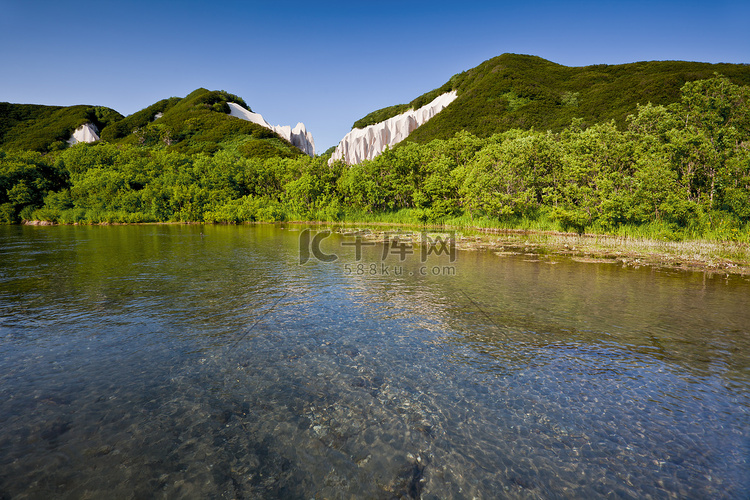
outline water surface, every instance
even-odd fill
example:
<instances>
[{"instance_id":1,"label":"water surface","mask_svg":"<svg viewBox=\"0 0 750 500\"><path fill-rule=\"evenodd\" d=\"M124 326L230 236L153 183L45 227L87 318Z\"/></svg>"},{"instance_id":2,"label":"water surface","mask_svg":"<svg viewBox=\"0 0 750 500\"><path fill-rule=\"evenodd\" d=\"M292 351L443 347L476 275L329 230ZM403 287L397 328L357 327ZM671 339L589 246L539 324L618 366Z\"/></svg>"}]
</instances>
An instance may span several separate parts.
<instances>
[{"instance_id":1,"label":"water surface","mask_svg":"<svg viewBox=\"0 0 750 500\"><path fill-rule=\"evenodd\" d=\"M417 255L391 255L382 263L383 246L363 246L361 274L346 236L334 235L325 240L326 252L339 254L338 261L299 263L299 227L154 225L102 227L1 227L0 241L0 498L747 498L750 494L750 282L745 278L577 263L562 258L531 262L524 256L499 257L489 252L460 252L452 264L446 255L430 256L426 277Z\"/></svg>"}]
</instances>

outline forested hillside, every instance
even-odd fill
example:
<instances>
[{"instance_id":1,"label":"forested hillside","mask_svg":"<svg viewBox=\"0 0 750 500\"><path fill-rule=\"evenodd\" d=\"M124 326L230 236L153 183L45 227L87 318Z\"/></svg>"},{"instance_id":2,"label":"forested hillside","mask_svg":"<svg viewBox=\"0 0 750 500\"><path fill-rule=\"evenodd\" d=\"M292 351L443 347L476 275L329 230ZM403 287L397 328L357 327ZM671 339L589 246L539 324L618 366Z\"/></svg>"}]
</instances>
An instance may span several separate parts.
<instances>
[{"instance_id":1,"label":"forested hillside","mask_svg":"<svg viewBox=\"0 0 750 500\"><path fill-rule=\"evenodd\" d=\"M64 149L68 146L67 141L75 129L86 123L93 123L99 130L124 118L116 111L106 107L81 105L67 107L21 104L13 104L5 102L0 102L0 148L11 150L29 150L43 152L56 151Z\"/></svg>"},{"instance_id":2,"label":"forested hillside","mask_svg":"<svg viewBox=\"0 0 750 500\"><path fill-rule=\"evenodd\" d=\"M301 151L267 128L230 116L228 102L235 102L249 109L244 100L236 95L223 91L211 91L201 88L182 98L173 97L162 100L126 117L109 108L90 106L61 107L0 103L0 148L7 150L30 150L44 153L63 150L68 147L67 141L78 126L90 122L96 126L102 141L118 144L130 144L151 148L160 148L192 154L201 153L213 153L225 149L236 151L247 157L299 156Z\"/></svg>"},{"instance_id":3,"label":"forested hillside","mask_svg":"<svg viewBox=\"0 0 750 500\"><path fill-rule=\"evenodd\" d=\"M175 221L229 222L299 220L377 220L500 227L525 227L618 233L641 232L671 239L702 237L748 241L750 214L750 87L737 85L722 75L683 84L677 102L667 105L641 105L620 126L616 120L589 125L577 118L557 132L514 129L484 137L465 131L423 144L408 142L373 159L350 167L338 161L329 167L326 157L246 155L241 147L195 152L195 136L182 131L185 148L169 147L152 122L152 146L131 137L122 143L81 144L53 154L23 151L0 151L0 216L5 223L34 218L65 223ZM179 112L177 105L164 112ZM224 101L204 103L212 107Z\"/></svg>"},{"instance_id":4,"label":"forested hillside","mask_svg":"<svg viewBox=\"0 0 750 500\"><path fill-rule=\"evenodd\" d=\"M638 104L666 105L680 101L680 88L687 82L714 77L715 72L721 74L737 85L750 85L750 65L732 64L714 64L674 61L656 61L617 65L599 65L584 67L567 67L533 56L504 54L454 76L442 86L419 97L407 104L392 106L374 112L355 122L354 127L359 128L382 121L412 108L416 109L445 92L456 90L459 96L451 105L410 135L407 140L424 144L435 138L446 139L463 130L482 137L515 129L561 132L576 117L584 127L613 120L620 129L626 126L626 116L635 113Z\"/></svg>"},{"instance_id":5,"label":"forested hillside","mask_svg":"<svg viewBox=\"0 0 750 500\"><path fill-rule=\"evenodd\" d=\"M200 88L182 99L174 98L163 100L104 129L102 133L102 139L117 143L159 148L191 154L204 153L212 154L222 150L236 151L246 157L273 157L277 156L292 157L300 155L301 151L269 129L253 123L230 116L228 102L234 102L250 109L242 98L224 91L211 91Z\"/></svg>"}]
</instances>

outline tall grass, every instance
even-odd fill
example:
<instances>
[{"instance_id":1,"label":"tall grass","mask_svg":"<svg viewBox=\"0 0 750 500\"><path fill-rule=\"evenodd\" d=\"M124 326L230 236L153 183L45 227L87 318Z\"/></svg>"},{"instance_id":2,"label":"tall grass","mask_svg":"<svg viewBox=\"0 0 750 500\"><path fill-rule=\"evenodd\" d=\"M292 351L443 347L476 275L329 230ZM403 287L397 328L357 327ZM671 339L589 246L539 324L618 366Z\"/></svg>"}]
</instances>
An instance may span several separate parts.
<instances>
[{"instance_id":1,"label":"tall grass","mask_svg":"<svg viewBox=\"0 0 750 500\"><path fill-rule=\"evenodd\" d=\"M729 261L742 265L750 265L750 228L746 225L740 228L713 227L702 231L692 228L675 229L672 225L656 222L638 225L626 224L609 231L600 227L593 227L583 235L564 231L559 222L543 214L535 218L525 217L509 220L474 218L466 215L425 223L419 219L419 210L403 209L398 211L377 213L363 212L348 212L336 220L316 219L321 222L352 224L396 225L412 227L439 227L458 231L466 235L489 234L487 240L491 245L493 238L499 244L505 243L521 245L529 243L543 247L546 252L557 252L604 257L623 256L653 258L673 263L686 262L699 262L709 266L722 262Z\"/></svg>"}]
</instances>

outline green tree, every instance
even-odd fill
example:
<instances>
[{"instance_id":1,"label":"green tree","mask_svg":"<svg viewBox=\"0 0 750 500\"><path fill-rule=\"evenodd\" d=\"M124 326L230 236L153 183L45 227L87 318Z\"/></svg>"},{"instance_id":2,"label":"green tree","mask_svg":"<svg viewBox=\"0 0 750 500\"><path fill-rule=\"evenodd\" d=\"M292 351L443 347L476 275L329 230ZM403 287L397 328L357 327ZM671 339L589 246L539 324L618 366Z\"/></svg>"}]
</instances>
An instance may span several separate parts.
<instances>
[{"instance_id":1,"label":"green tree","mask_svg":"<svg viewBox=\"0 0 750 500\"><path fill-rule=\"evenodd\" d=\"M42 206L44 198L48 193L63 188L66 183L66 176L51 165L48 159L35 152L20 151L10 152L0 151L0 204L2 208L0 216L0 223L8 224L20 222L21 218L29 218L33 210Z\"/></svg>"}]
</instances>

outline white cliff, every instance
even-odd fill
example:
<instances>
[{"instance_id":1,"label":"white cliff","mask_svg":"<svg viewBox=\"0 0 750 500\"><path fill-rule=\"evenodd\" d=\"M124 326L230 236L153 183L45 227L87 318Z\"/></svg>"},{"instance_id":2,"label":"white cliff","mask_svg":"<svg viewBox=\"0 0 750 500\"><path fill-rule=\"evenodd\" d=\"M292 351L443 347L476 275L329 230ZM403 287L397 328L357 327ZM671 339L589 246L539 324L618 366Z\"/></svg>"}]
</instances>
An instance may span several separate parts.
<instances>
[{"instance_id":1,"label":"white cliff","mask_svg":"<svg viewBox=\"0 0 750 500\"><path fill-rule=\"evenodd\" d=\"M229 102L230 111L230 115L243 119L262 126L273 131L310 156L314 156L315 152L315 147L313 137L311 133L307 131L304 124L300 122L293 129L289 126L271 126L260 114L252 112L246 109L238 104Z\"/></svg>"},{"instance_id":2,"label":"white cliff","mask_svg":"<svg viewBox=\"0 0 750 500\"><path fill-rule=\"evenodd\" d=\"M337 146L330 159L329 164L342 158L347 164L357 164L364 160L372 159L384 151L387 146L392 146L403 140L417 128L429 120L455 100L457 96L456 91L452 91L439 96L426 105L414 110L410 110L381 122L359 129L355 128L346 135Z\"/></svg>"},{"instance_id":3,"label":"white cliff","mask_svg":"<svg viewBox=\"0 0 750 500\"><path fill-rule=\"evenodd\" d=\"M99 140L98 131L95 125L91 123L85 123L76 129L68 140L68 144L72 145L76 144L80 142L87 143L91 143Z\"/></svg>"},{"instance_id":4,"label":"white cliff","mask_svg":"<svg viewBox=\"0 0 750 500\"><path fill-rule=\"evenodd\" d=\"M299 122L291 131L291 142L305 153L312 157L315 157L315 146L313 137L311 133L307 131L305 125L301 122Z\"/></svg>"}]
</instances>

